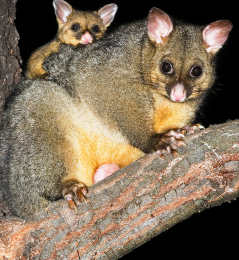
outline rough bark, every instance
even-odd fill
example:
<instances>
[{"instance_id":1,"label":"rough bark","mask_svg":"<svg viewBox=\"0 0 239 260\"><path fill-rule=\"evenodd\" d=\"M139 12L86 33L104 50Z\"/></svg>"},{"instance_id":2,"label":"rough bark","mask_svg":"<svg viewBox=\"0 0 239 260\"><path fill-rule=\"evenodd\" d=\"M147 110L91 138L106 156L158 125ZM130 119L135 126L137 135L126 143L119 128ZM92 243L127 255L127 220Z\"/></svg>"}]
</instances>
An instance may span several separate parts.
<instances>
[{"instance_id":1,"label":"rough bark","mask_svg":"<svg viewBox=\"0 0 239 260\"><path fill-rule=\"evenodd\" d=\"M20 65L21 63L21 59L19 51L18 44L19 37L14 24L16 9L15 7L17 0L0 0L0 87L1 85L0 92L0 114L5 102L6 98L10 93L14 84L18 83L21 79L20 73L21 73Z\"/></svg>"},{"instance_id":2,"label":"rough bark","mask_svg":"<svg viewBox=\"0 0 239 260\"><path fill-rule=\"evenodd\" d=\"M20 67L21 63L21 59L19 50L18 45L19 36L16 30L14 23L16 11L15 7L17 0L0 0L0 123L1 121L1 116L2 112L6 99L12 91L13 86L21 80L21 69ZM2 193L0 187L0 216L7 214L8 210L2 198ZM1 183L1 173L0 175L0 185Z\"/></svg>"},{"instance_id":3,"label":"rough bark","mask_svg":"<svg viewBox=\"0 0 239 260\"><path fill-rule=\"evenodd\" d=\"M239 120L220 125L216 125L186 137L187 146L179 149L179 156L175 158L170 155L166 156L165 160L161 160L156 153L150 154L119 171L89 189L89 201L81 204L77 212L69 210L66 202L62 200L53 203L45 210L37 214L27 221L16 218L3 218L0 225L0 259L80 259L102 259L117 259L169 228L196 213L211 207L236 198L239 194Z\"/></svg>"}]
</instances>

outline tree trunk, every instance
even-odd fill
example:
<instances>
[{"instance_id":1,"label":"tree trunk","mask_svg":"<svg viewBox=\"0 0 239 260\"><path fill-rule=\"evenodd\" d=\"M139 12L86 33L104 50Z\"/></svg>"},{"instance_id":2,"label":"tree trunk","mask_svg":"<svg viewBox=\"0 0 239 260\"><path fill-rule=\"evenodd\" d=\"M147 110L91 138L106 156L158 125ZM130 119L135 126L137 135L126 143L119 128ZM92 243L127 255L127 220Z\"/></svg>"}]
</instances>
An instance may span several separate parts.
<instances>
[{"instance_id":1,"label":"tree trunk","mask_svg":"<svg viewBox=\"0 0 239 260\"><path fill-rule=\"evenodd\" d=\"M186 137L187 146L178 149L179 156L174 158L170 155L166 156L165 160L160 159L157 153L149 154L95 185L89 188L89 201L81 204L77 212L69 210L66 202L62 200L53 203L46 209L33 216L31 220L25 221L18 219L3 219L0 225L0 259L21 259L80 259L112 259L117 259L121 257L152 238L192 215L205 209L236 198L239 194L239 120L216 125Z\"/></svg>"},{"instance_id":2,"label":"tree trunk","mask_svg":"<svg viewBox=\"0 0 239 260\"><path fill-rule=\"evenodd\" d=\"M0 0L0 123L3 109L6 99L12 91L14 84L20 82L21 78L21 69L20 67L21 63L21 59L18 44L19 37L14 24L15 17L16 11L16 4L17 0ZM1 184L0 186L0 217L8 213L7 208L2 198ZM1 173L0 175L0 185L1 183Z\"/></svg>"},{"instance_id":3,"label":"tree trunk","mask_svg":"<svg viewBox=\"0 0 239 260\"><path fill-rule=\"evenodd\" d=\"M18 41L19 37L14 24L16 9L15 7L17 0L0 0L0 74L0 87L1 85L0 92L0 114L5 103L6 98L8 97L11 92L13 85L17 83L21 80L21 75L20 77L21 69L20 70L21 59L20 54L18 46Z\"/></svg>"}]
</instances>

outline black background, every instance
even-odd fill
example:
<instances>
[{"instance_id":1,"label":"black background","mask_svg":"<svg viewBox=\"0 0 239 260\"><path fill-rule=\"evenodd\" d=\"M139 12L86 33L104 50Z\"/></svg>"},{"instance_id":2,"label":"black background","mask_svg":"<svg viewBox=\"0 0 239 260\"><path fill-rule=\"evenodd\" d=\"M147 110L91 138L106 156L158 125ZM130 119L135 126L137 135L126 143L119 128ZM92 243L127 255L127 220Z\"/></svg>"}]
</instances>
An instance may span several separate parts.
<instances>
[{"instance_id":1,"label":"black background","mask_svg":"<svg viewBox=\"0 0 239 260\"><path fill-rule=\"evenodd\" d=\"M239 118L239 84L238 80L239 76L238 63L239 58L238 53L238 20L239 12L235 1L163 1L156 1L152 0L142 1L131 1L115 1L119 8L114 21L111 26L112 29L122 23L129 22L138 19L145 18L152 7L157 7L161 9L171 16L189 22L202 25L206 25L217 20L228 19L232 21L234 26L227 42L218 54L217 75L217 79L204 107L201 109L198 120L206 126L225 122L226 120ZM205 259L221 259L225 257L238 258L238 243L236 238L239 233L239 201L235 201L230 204L226 203L221 206L210 209L195 215L184 222L180 223L124 257L122 259L160 259L164 257L171 259L178 257L185 259L191 259L197 257L201 257ZM51 0L18 0L17 5L17 16L16 23L17 29L20 35L20 50L24 65L29 56L36 48L49 41L55 36L57 29L57 24ZM96 10L111 2L105 1L90 1L68 0L73 8L83 10Z\"/></svg>"}]
</instances>

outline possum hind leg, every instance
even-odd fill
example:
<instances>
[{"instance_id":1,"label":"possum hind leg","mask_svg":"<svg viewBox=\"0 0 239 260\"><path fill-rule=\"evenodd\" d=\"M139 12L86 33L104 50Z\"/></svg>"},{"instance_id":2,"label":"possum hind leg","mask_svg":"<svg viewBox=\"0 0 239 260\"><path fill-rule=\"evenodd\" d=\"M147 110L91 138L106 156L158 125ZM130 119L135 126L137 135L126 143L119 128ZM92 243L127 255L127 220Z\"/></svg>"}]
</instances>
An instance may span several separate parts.
<instances>
[{"instance_id":1,"label":"possum hind leg","mask_svg":"<svg viewBox=\"0 0 239 260\"><path fill-rule=\"evenodd\" d=\"M83 183L76 180L72 180L64 183L64 188L62 192L64 199L68 201L68 204L70 209L75 209L76 211L76 206L77 206L82 202L88 201L86 196L88 191L87 186Z\"/></svg>"}]
</instances>

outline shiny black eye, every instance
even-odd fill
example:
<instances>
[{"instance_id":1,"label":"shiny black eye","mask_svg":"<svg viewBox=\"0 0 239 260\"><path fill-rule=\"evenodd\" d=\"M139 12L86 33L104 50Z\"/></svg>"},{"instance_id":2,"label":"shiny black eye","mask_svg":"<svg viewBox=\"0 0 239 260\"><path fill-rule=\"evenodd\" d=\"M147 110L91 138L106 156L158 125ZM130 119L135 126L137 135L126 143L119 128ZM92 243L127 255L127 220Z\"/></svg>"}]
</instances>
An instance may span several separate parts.
<instances>
[{"instance_id":1,"label":"shiny black eye","mask_svg":"<svg viewBox=\"0 0 239 260\"><path fill-rule=\"evenodd\" d=\"M95 33L99 33L100 31L100 29L99 25L96 24L92 26L92 31Z\"/></svg>"},{"instance_id":2,"label":"shiny black eye","mask_svg":"<svg viewBox=\"0 0 239 260\"><path fill-rule=\"evenodd\" d=\"M73 25L72 23L71 29L72 31L76 32L80 29L80 25L78 23L74 23Z\"/></svg>"},{"instance_id":3,"label":"shiny black eye","mask_svg":"<svg viewBox=\"0 0 239 260\"><path fill-rule=\"evenodd\" d=\"M173 65L169 62L162 62L161 65L161 71L165 74L172 74L173 72Z\"/></svg>"},{"instance_id":4,"label":"shiny black eye","mask_svg":"<svg viewBox=\"0 0 239 260\"><path fill-rule=\"evenodd\" d=\"M195 66L193 66L190 71L190 76L193 77L198 77L202 74L202 70L201 66L197 65Z\"/></svg>"}]
</instances>

